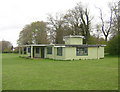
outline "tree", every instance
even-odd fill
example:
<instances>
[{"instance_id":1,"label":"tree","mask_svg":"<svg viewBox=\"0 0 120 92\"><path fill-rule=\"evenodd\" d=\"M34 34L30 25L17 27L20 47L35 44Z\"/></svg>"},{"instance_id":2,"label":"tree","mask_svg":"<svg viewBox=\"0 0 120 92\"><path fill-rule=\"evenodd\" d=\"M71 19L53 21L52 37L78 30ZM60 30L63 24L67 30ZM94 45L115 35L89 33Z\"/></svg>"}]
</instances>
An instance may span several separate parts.
<instances>
[{"instance_id":1,"label":"tree","mask_svg":"<svg viewBox=\"0 0 120 92\"><path fill-rule=\"evenodd\" d=\"M47 34L47 24L45 22L41 21L42 22L36 21L38 22L33 22L31 25L32 31L33 43L36 44L47 44L48 43Z\"/></svg>"},{"instance_id":2,"label":"tree","mask_svg":"<svg viewBox=\"0 0 120 92\"><path fill-rule=\"evenodd\" d=\"M53 42L57 44L62 44L64 43L63 38L63 36L70 35L81 35L85 37L84 42L85 43L87 43L88 39L90 36L90 22L89 13L87 8L85 9L84 10L81 3L78 3L73 9L67 10L69 11L65 14L56 14L56 16L54 17L50 15L48 16L49 32L48 31L49 35L50 33L49 38L52 38L52 41L50 42Z\"/></svg>"},{"instance_id":3,"label":"tree","mask_svg":"<svg viewBox=\"0 0 120 92\"><path fill-rule=\"evenodd\" d=\"M109 40L106 48L107 52L111 55L118 55L119 51L119 47L120 39L120 35L119 34L110 39L110 42Z\"/></svg>"},{"instance_id":4,"label":"tree","mask_svg":"<svg viewBox=\"0 0 120 92\"><path fill-rule=\"evenodd\" d=\"M32 44L33 43L32 40L33 40L32 36L32 32L31 25L26 25L21 32L20 31L18 42L17 40L18 45L23 45Z\"/></svg>"},{"instance_id":5,"label":"tree","mask_svg":"<svg viewBox=\"0 0 120 92\"><path fill-rule=\"evenodd\" d=\"M108 26L105 26L105 22L103 18L103 14L101 8L97 8L100 10L100 17L102 26L101 30L105 38L105 41L109 40L108 39L109 34L110 35L112 24L112 20L113 10L114 9L110 8L110 19L107 23L106 25L109 23L109 25Z\"/></svg>"},{"instance_id":6,"label":"tree","mask_svg":"<svg viewBox=\"0 0 120 92\"><path fill-rule=\"evenodd\" d=\"M88 40L88 44L106 44L106 40L105 42L104 38L100 37L99 38L95 36L97 35L90 35L89 39Z\"/></svg>"},{"instance_id":7,"label":"tree","mask_svg":"<svg viewBox=\"0 0 120 92\"><path fill-rule=\"evenodd\" d=\"M65 19L68 23L72 30L72 35L81 35L85 37L84 42L85 43L87 43L88 39L90 36L90 22L88 10L87 8L85 9L84 10L81 4L82 3L78 3L73 9L68 11L69 12L65 15L64 19L65 17Z\"/></svg>"},{"instance_id":8,"label":"tree","mask_svg":"<svg viewBox=\"0 0 120 92\"><path fill-rule=\"evenodd\" d=\"M81 34L80 30L81 32L81 19L80 14L81 16L79 9L80 11L81 7L76 7L68 11L68 13L66 13L66 15L64 17L66 24L67 22L70 28L71 26L72 34L73 35L80 35Z\"/></svg>"},{"instance_id":9,"label":"tree","mask_svg":"<svg viewBox=\"0 0 120 92\"><path fill-rule=\"evenodd\" d=\"M119 27L120 21L119 8L118 4L120 5L120 1L119 3L115 3L114 2L112 6L114 14L113 18L112 31L112 36L110 40L108 41L106 49L109 54L114 55L120 55L120 51L119 53L120 49L119 50L120 45L120 29L119 31L120 25Z\"/></svg>"},{"instance_id":10,"label":"tree","mask_svg":"<svg viewBox=\"0 0 120 92\"><path fill-rule=\"evenodd\" d=\"M98 39L102 36L100 28L101 27L100 24L96 24L95 31L94 29L95 34L94 34L97 39Z\"/></svg>"},{"instance_id":11,"label":"tree","mask_svg":"<svg viewBox=\"0 0 120 92\"><path fill-rule=\"evenodd\" d=\"M49 33L53 43L60 44L64 44L63 37L66 35L70 35L71 34L70 30L71 31L68 25L66 24L62 14L58 15L60 14L56 14L55 18L51 15L48 16L48 19L49 23L48 21L49 27L49 32L47 33Z\"/></svg>"},{"instance_id":12,"label":"tree","mask_svg":"<svg viewBox=\"0 0 120 92\"><path fill-rule=\"evenodd\" d=\"M113 15L114 13L113 18L112 31L112 37L113 37L119 33L120 33L119 27L120 29L120 22L119 24L120 18L120 12L119 14L120 10L119 12L120 8L119 10L118 7L119 9L118 2L113 2L115 3L111 4L111 6L113 9Z\"/></svg>"},{"instance_id":13,"label":"tree","mask_svg":"<svg viewBox=\"0 0 120 92\"><path fill-rule=\"evenodd\" d=\"M41 21L36 21L38 22L34 22L29 25L26 25L20 33L19 35L18 44L20 45L35 44L44 44L48 43L47 34L47 24L45 22Z\"/></svg>"},{"instance_id":14,"label":"tree","mask_svg":"<svg viewBox=\"0 0 120 92\"><path fill-rule=\"evenodd\" d=\"M118 3L118 31L120 35L120 0Z\"/></svg>"},{"instance_id":15,"label":"tree","mask_svg":"<svg viewBox=\"0 0 120 92\"><path fill-rule=\"evenodd\" d=\"M83 36L85 36L84 44L85 42L86 44L90 36L90 25L89 14L87 10L87 7L84 14L83 13L81 10L81 14L82 24L82 28ZM86 23L85 21L84 16L85 14L86 19Z\"/></svg>"},{"instance_id":16,"label":"tree","mask_svg":"<svg viewBox=\"0 0 120 92\"><path fill-rule=\"evenodd\" d=\"M0 48L1 46L0 51L3 53L7 52L5 53L13 51L13 47L11 43L8 41L0 41Z\"/></svg>"}]
</instances>

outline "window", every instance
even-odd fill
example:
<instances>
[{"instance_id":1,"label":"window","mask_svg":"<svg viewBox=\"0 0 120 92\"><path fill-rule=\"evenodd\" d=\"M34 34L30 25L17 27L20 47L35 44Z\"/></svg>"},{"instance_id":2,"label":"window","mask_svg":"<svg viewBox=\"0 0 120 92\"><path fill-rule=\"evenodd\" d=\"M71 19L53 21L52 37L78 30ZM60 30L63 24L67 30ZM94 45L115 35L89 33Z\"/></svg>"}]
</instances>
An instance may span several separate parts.
<instances>
[{"instance_id":1,"label":"window","mask_svg":"<svg viewBox=\"0 0 120 92\"><path fill-rule=\"evenodd\" d=\"M28 53L32 52L31 51L31 48L28 48Z\"/></svg>"},{"instance_id":2,"label":"window","mask_svg":"<svg viewBox=\"0 0 120 92\"><path fill-rule=\"evenodd\" d=\"M40 54L39 53L39 48L36 48L36 53Z\"/></svg>"},{"instance_id":3,"label":"window","mask_svg":"<svg viewBox=\"0 0 120 92\"><path fill-rule=\"evenodd\" d=\"M88 55L88 48L86 47L77 47L76 50L76 55L79 56Z\"/></svg>"},{"instance_id":4,"label":"window","mask_svg":"<svg viewBox=\"0 0 120 92\"><path fill-rule=\"evenodd\" d=\"M24 54L26 54L26 48L24 48Z\"/></svg>"},{"instance_id":5,"label":"window","mask_svg":"<svg viewBox=\"0 0 120 92\"><path fill-rule=\"evenodd\" d=\"M52 54L52 47L47 47L47 54Z\"/></svg>"},{"instance_id":6,"label":"window","mask_svg":"<svg viewBox=\"0 0 120 92\"><path fill-rule=\"evenodd\" d=\"M62 56L62 47L58 47L57 50L57 54L58 56Z\"/></svg>"}]
</instances>

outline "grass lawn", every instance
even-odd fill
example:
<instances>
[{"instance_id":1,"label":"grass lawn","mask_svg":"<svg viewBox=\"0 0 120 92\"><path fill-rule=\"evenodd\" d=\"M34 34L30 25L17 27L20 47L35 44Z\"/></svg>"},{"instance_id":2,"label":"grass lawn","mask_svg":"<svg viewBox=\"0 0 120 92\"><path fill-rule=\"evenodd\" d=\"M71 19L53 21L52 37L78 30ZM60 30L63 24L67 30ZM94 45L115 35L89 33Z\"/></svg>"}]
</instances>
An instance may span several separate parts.
<instances>
[{"instance_id":1,"label":"grass lawn","mask_svg":"<svg viewBox=\"0 0 120 92\"><path fill-rule=\"evenodd\" d=\"M18 54L3 54L2 63L2 89L5 90L117 90L118 88L118 59L117 57L113 57L107 56L103 59L97 60L89 60L69 61L57 61L46 59L30 59L20 58Z\"/></svg>"}]
</instances>

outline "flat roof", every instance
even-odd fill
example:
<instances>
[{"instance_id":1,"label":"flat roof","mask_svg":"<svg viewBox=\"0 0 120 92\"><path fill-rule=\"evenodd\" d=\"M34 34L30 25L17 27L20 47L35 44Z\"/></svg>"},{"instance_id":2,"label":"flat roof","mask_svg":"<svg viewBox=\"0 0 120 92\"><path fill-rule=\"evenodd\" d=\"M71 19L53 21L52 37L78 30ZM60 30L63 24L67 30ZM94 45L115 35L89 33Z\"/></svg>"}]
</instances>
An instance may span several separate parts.
<instances>
[{"instance_id":1,"label":"flat roof","mask_svg":"<svg viewBox=\"0 0 120 92\"><path fill-rule=\"evenodd\" d=\"M107 45L85 45L87 44L79 45L72 45L68 44L70 45L62 44L33 44L29 45L22 45L18 47L21 47L34 46L38 47L36 46L41 47L51 46L58 47L105 47Z\"/></svg>"},{"instance_id":2,"label":"flat roof","mask_svg":"<svg viewBox=\"0 0 120 92\"><path fill-rule=\"evenodd\" d=\"M84 36L76 35L71 35L67 36L64 36L64 38L84 38Z\"/></svg>"},{"instance_id":3,"label":"flat roof","mask_svg":"<svg viewBox=\"0 0 120 92\"><path fill-rule=\"evenodd\" d=\"M107 45L88 45L84 44L82 45L66 45L64 46L71 47L105 47Z\"/></svg>"},{"instance_id":4,"label":"flat roof","mask_svg":"<svg viewBox=\"0 0 120 92\"><path fill-rule=\"evenodd\" d=\"M40 47L49 46L53 46L55 44L33 44L29 45L21 45L18 47L22 47L31 46L42 46Z\"/></svg>"}]
</instances>

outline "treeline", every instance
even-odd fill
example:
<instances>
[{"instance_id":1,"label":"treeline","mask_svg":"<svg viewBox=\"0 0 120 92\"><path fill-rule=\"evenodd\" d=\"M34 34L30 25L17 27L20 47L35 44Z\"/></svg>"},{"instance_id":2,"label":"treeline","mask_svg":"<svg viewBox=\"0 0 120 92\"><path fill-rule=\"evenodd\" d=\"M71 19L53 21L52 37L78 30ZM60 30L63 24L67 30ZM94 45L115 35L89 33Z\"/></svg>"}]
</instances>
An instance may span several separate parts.
<instances>
[{"instance_id":1,"label":"treeline","mask_svg":"<svg viewBox=\"0 0 120 92\"><path fill-rule=\"evenodd\" d=\"M19 53L19 47L13 47L12 43L9 41L2 40L4 41L0 41L0 53Z\"/></svg>"},{"instance_id":2,"label":"treeline","mask_svg":"<svg viewBox=\"0 0 120 92\"><path fill-rule=\"evenodd\" d=\"M85 37L84 42L85 43L87 43L88 39L90 36L90 25L91 21L89 17L89 13L87 8L83 9L81 5L81 3L80 3L75 6L76 7L70 10L65 14L64 15L62 14L56 14L56 16L54 17L51 15L49 15L47 19L49 20L46 22L40 21L34 22L29 25L26 25L20 33L19 37L18 42L19 45L32 44L44 44L49 43L64 44L63 37L67 35L83 35Z\"/></svg>"},{"instance_id":3,"label":"treeline","mask_svg":"<svg viewBox=\"0 0 120 92\"><path fill-rule=\"evenodd\" d=\"M8 41L0 41L0 54L1 52L4 53L8 53L13 52L13 45Z\"/></svg>"},{"instance_id":4,"label":"treeline","mask_svg":"<svg viewBox=\"0 0 120 92\"><path fill-rule=\"evenodd\" d=\"M105 44L108 46L104 48L106 53L114 54L118 54L118 43L119 37L118 39L119 27L118 23L119 18L118 13L118 6L117 2L115 3L109 3L110 17L106 20L104 20L103 13L101 8L97 8L100 14L100 17L97 19L101 22L96 24L92 24L93 23L92 21L94 16L91 17L88 8L83 7L82 3L78 3L74 8L68 10L65 14L59 13L58 13L54 16L50 15L49 14L47 18L48 20L47 22L41 21L37 21L25 26L21 32L20 33L18 41L18 45L35 44L46 44L51 43L60 44L64 44L63 37L69 35L81 35L85 37L84 41L82 42L85 44ZM95 27L93 30L92 26L94 25Z\"/></svg>"},{"instance_id":5,"label":"treeline","mask_svg":"<svg viewBox=\"0 0 120 92\"><path fill-rule=\"evenodd\" d=\"M69 35L81 35L85 37L84 41L82 42L85 44L104 44L108 45L105 48L105 52L111 54L118 54L118 42L120 38L119 37L119 30L120 24L119 22L120 18L118 15L118 6L117 2L115 3L109 3L110 16L106 21L105 19L103 15L104 15L101 8L97 8L100 14L100 17L98 17L98 21L99 19L100 23L95 24L92 22L94 20L93 16L91 17L90 13L88 8L84 7L83 6L81 3L75 4L77 5L73 8L68 10L65 14L59 13L53 16L54 15L48 15L47 20L48 21L37 21L27 25L23 28L19 35L19 37L18 42L17 40L18 45L39 44L47 44L51 43L58 44L64 44L64 42L63 37ZM94 24L94 28L93 27Z\"/></svg>"}]
</instances>

